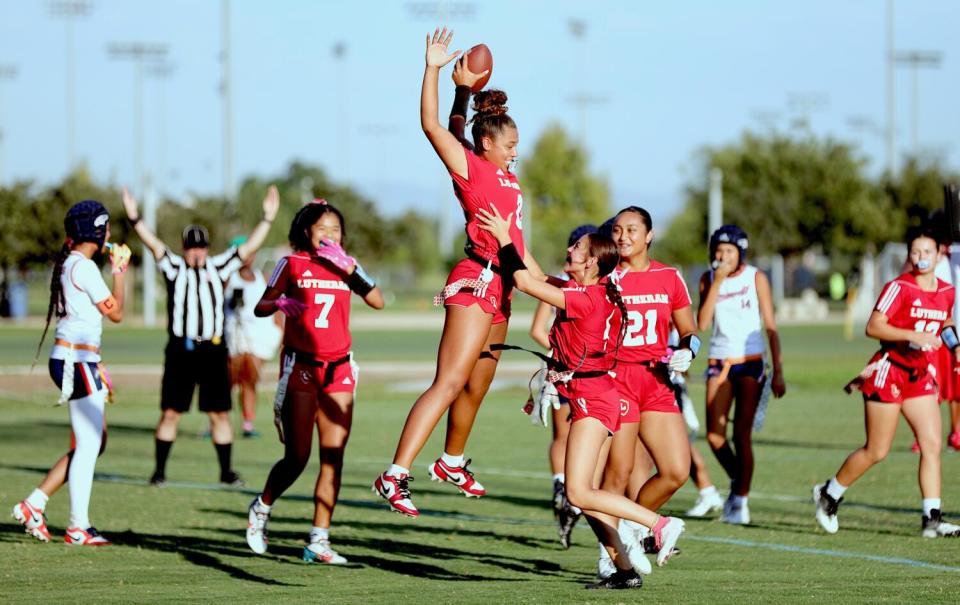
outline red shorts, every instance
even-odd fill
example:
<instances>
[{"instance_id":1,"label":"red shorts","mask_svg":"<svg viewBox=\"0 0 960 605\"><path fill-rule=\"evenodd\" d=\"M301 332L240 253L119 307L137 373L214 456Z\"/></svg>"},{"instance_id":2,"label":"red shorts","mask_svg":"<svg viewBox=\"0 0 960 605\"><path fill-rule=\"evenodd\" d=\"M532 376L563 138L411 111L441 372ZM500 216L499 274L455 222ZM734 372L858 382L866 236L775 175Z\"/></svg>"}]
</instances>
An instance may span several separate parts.
<instances>
[{"instance_id":1,"label":"red shorts","mask_svg":"<svg viewBox=\"0 0 960 605\"><path fill-rule=\"evenodd\" d=\"M889 359L880 361L884 353L878 352L870 359L870 364L877 364L872 373L864 379L859 388L867 400L887 403L902 404L903 400L926 396L938 397L938 388L935 374L927 368L920 368L910 371L892 363Z\"/></svg>"},{"instance_id":2,"label":"red shorts","mask_svg":"<svg viewBox=\"0 0 960 605\"><path fill-rule=\"evenodd\" d=\"M355 392L358 378L358 366L352 359L350 361L335 366L328 374L327 368L299 362L295 363L287 384L287 393L306 393L315 398L321 393L348 392Z\"/></svg>"},{"instance_id":3,"label":"red shorts","mask_svg":"<svg viewBox=\"0 0 960 605\"><path fill-rule=\"evenodd\" d=\"M937 351L935 355L935 361L936 377L939 388L939 398L941 402L946 401L952 401L960 399L960 364L956 364L955 355L947 346L941 346Z\"/></svg>"},{"instance_id":4,"label":"red shorts","mask_svg":"<svg viewBox=\"0 0 960 605\"><path fill-rule=\"evenodd\" d=\"M468 307L475 304L479 305L484 312L493 315L493 324L503 323L509 319L512 294L512 284L506 285L499 274L493 272L493 279L488 283L480 282L480 274L486 267L471 259L463 259L457 263L449 275L444 290L434 298L434 304L453 305Z\"/></svg>"},{"instance_id":5,"label":"red shorts","mask_svg":"<svg viewBox=\"0 0 960 605\"><path fill-rule=\"evenodd\" d=\"M626 363L620 362L614 370L616 377L616 383L620 393L621 400L625 402L629 409L622 419L623 423L639 422L641 412L651 412L682 413L677 404L674 390L670 381L668 371L662 363L651 366L634 363Z\"/></svg>"},{"instance_id":6,"label":"red shorts","mask_svg":"<svg viewBox=\"0 0 960 605\"><path fill-rule=\"evenodd\" d=\"M627 408L622 405L619 391L615 382L612 377L606 375L602 377L573 379L566 383L557 383L558 393L569 399L572 423L584 418L594 418L599 420L611 434L615 433L619 430L622 420L622 414L627 413Z\"/></svg>"}]
</instances>

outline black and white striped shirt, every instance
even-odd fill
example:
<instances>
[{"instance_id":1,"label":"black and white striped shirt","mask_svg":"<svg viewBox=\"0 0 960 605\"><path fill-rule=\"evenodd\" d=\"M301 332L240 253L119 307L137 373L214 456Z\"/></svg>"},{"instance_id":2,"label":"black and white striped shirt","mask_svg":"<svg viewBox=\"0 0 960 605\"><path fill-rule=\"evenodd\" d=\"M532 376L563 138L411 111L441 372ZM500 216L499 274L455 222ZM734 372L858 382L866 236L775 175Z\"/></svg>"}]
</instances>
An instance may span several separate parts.
<instances>
[{"instance_id":1,"label":"black and white striped shirt","mask_svg":"<svg viewBox=\"0 0 960 605\"><path fill-rule=\"evenodd\" d=\"M167 250L157 264L167 283L167 298L168 332L171 336L196 340L219 340L223 339L224 317L224 291L230 275L241 267L242 261L235 246L216 256L207 256L204 266L200 268L189 267L183 258Z\"/></svg>"}]
</instances>

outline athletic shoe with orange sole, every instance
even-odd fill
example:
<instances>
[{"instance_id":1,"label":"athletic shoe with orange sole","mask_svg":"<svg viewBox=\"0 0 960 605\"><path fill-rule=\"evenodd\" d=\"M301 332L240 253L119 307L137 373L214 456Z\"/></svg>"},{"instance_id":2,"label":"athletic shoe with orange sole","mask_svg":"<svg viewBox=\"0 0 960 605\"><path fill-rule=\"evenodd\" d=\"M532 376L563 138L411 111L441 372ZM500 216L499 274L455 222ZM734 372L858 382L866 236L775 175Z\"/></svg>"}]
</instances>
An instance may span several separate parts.
<instances>
[{"instance_id":1,"label":"athletic shoe with orange sole","mask_svg":"<svg viewBox=\"0 0 960 605\"><path fill-rule=\"evenodd\" d=\"M85 529L77 527L68 527L64 537L64 542L70 546L104 546L109 545L112 543L104 537L93 527Z\"/></svg>"},{"instance_id":2,"label":"athletic shoe with orange sole","mask_svg":"<svg viewBox=\"0 0 960 605\"><path fill-rule=\"evenodd\" d=\"M445 463L441 458L439 458L427 467L431 480L450 483L456 486L466 497L483 497L486 493L485 489L479 482L475 480L473 473L467 468L473 460L467 460L460 466L451 466Z\"/></svg>"},{"instance_id":3,"label":"athletic shoe with orange sole","mask_svg":"<svg viewBox=\"0 0 960 605\"><path fill-rule=\"evenodd\" d=\"M46 520L43 511L34 507L25 500L15 505L12 511L12 515L20 524L24 526L24 532L43 542L50 542L50 534L46 524Z\"/></svg>"}]
</instances>

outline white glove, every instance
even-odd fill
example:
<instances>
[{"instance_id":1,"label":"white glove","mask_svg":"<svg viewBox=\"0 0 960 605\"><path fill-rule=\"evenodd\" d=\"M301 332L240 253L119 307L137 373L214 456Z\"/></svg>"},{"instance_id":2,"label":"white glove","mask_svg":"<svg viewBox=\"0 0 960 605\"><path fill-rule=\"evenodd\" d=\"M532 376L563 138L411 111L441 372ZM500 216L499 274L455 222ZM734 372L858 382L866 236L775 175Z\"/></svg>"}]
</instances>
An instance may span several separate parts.
<instances>
[{"instance_id":1,"label":"white glove","mask_svg":"<svg viewBox=\"0 0 960 605\"><path fill-rule=\"evenodd\" d=\"M535 424L539 420L540 424L546 428L549 424L549 417L551 408L557 411L560 407L559 395L556 388L553 383L545 380L535 398L534 405L531 421Z\"/></svg>"},{"instance_id":2,"label":"white glove","mask_svg":"<svg viewBox=\"0 0 960 605\"><path fill-rule=\"evenodd\" d=\"M693 354L691 350L683 348L674 351L667 364L669 369L674 372L684 373L689 370L693 359Z\"/></svg>"}]
</instances>

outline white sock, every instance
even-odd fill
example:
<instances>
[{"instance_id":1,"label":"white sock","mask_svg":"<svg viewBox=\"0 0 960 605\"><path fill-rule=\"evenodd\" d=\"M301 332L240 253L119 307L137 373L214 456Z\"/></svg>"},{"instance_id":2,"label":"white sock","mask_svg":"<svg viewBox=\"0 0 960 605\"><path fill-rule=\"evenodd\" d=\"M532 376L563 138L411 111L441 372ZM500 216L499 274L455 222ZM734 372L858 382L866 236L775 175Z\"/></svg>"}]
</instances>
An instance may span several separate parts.
<instances>
[{"instance_id":1,"label":"white sock","mask_svg":"<svg viewBox=\"0 0 960 605\"><path fill-rule=\"evenodd\" d=\"M104 407L106 396L106 389L86 397L70 401L69 408L72 429L75 437L76 445L68 473L68 480L71 506L70 527L86 529L92 526L89 520L89 504L95 467L103 436ZM89 373L89 367L83 363L83 371ZM90 376L87 384L94 384L94 378Z\"/></svg>"},{"instance_id":2,"label":"white sock","mask_svg":"<svg viewBox=\"0 0 960 605\"><path fill-rule=\"evenodd\" d=\"M262 500L262 494L257 496L257 500L255 505L255 509L257 509L261 512L270 513L273 506L265 504Z\"/></svg>"},{"instance_id":3,"label":"white sock","mask_svg":"<svg viewBox=\"0 0 960 605\"><path fill-rule=\"evenodd\" d=\"M711 485L707 487L700 490L699 491L700 496L705 497L718 496L719 498L719 493L715 485Z\"/></svg>"},{"instance_id":4,"label":"white sock","mask_svg":"<svg viewBox=\"0 0 960 605\"><path fill-rule=\"evenodd\" d=\"M48 495L38 488L35 488L26 500L29 505L36 509L43 511L49 499Z\"/></svg>"},{"instance_id":5,"label":"white sock","mask_svg":"<svg viewBox=\"0 0 960 605\"><path fill-rule=\"evenodd\" d=\"M609 553L602 543L598 542L599 552L600 550L600 555L599 555L601 560L607 559L609 561L610 557Z\"/></svg>"},{"instance_id":6,"label":"white sock","mask_svg":"<svg viewBox=\"0 0 960 605\"><path fill-rule=\"evenodd\" d=\"M828 481L826 490L828 495L836 500L840 499L848 488L848 486L844 486L838 482L835 476Z\"/></svg>"},{"instance_id":7,"label":"white sock","mask_svg":"<svg viewBox=\"0 0 960 605\"><path fill-rule=\"evenodd\" d=\"M748 500L748 496L736 495L732 495L732 503L734 507L741 508L747 504Z\"/></svg>"},{"instance_id":8,"label":"white sock","mask_svg":"<svg viewBox=\"0 0 960 605\"><path fill-rule=\"evenodd\" d=\"M309 542L312 543L322 540L329 540L329 528L325 528L314 526L311 530L309 534Z\"/></svg>"},{"instance_id":9,"label":"white sock","mask_svg":"<svg viewBox=\"0 0 960 605\"><path fill-rule=\"evenodd\" d=\"M553 475L553 479L554 481L558 481L562 483L565 483L565 473L558 473Z\"/></svg>"},{"instance_id":10,"label":"white sock","mask_svg":"<svg viewBox=\"0 0 960 605\"><path fill-rule=\"evenodd\" d=\"M392 464L386 472L387 475L395 477L399 477L403 475L409 475L409 469L396 464Z\"/></svg>"},{"instance_id":11,"label":"white sock","mask_svg":"<svg viewBox=\"0 0 960 605\"><path fill-rule=\"evenodd\" d=\"M441 460L447 465L451 467L457 467L462 466L464 459L463 454L455 456L444 452L441 457Z\"/></svg>"},{"instance_id":12,"label":"white sock","mask_svg":"<svg viewBox=\"0 0 960 605\"><path fill-rule=\"evenodd\" d=\"M923 512L924 516L930 517L931 510L937 509L937 510L941 509L941 498L924 498L922 501Z\"/></svg>"}]
</instances>

